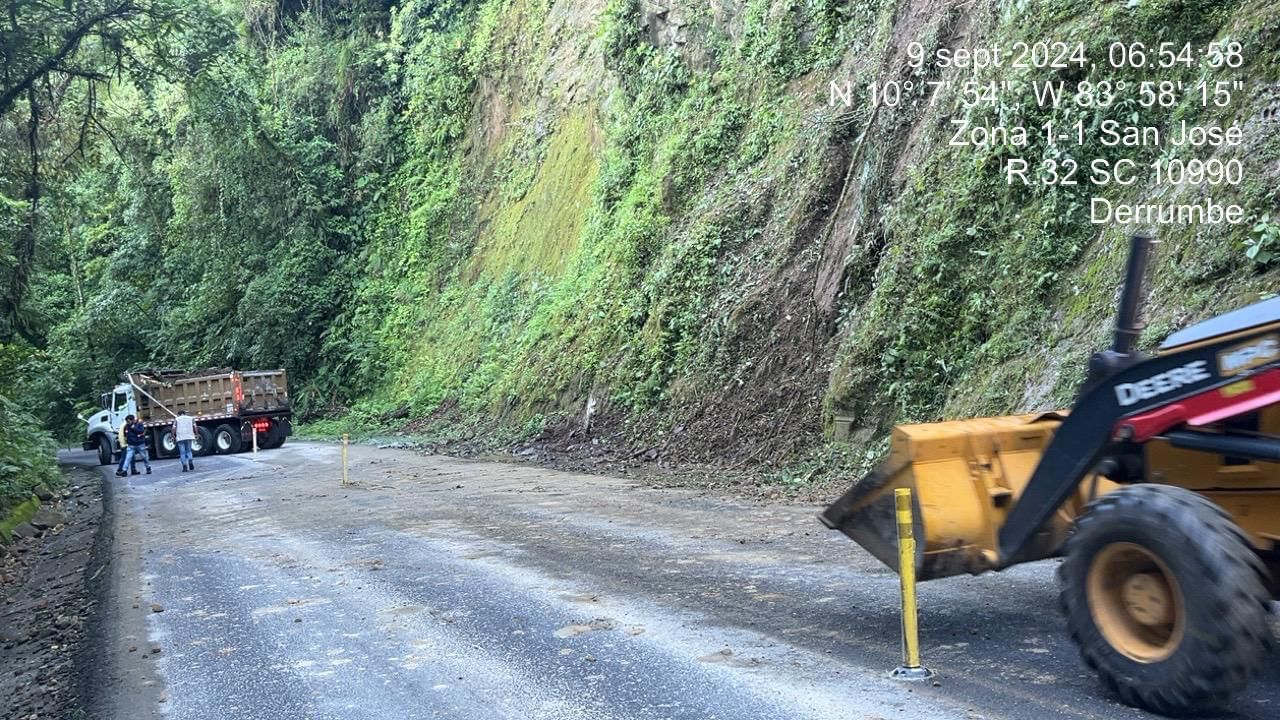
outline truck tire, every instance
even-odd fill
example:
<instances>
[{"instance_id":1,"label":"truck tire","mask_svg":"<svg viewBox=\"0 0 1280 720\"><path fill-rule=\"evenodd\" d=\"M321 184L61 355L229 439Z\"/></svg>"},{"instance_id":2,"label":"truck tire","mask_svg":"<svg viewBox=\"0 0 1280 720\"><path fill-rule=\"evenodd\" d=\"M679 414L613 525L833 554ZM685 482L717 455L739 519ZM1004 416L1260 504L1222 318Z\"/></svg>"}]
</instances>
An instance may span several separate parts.
<instances>
[{"instance_id":1,"label":"truck tire","mask_svg":"<svg viewBox=\"0 0 1280 720\"><path fill-rule=\"evenodd\" d=\"M229 424L223 424L216 427L213 431L213 443L214 451L220 454L233 454L239 452L242 447L242 436L239 428Z\"/></svg>"},{"instance_id":2,"label":"truck tire","mask_svg":"<svg viewBox=\"0 0 1280 720\"><path fill-rule=\"evenodd\" d=\"M213 432L208 428L204 426L195 426L195 437L192 443L192 455L203 457L214 453L214 441Z\"/></svg>"},{"instance_id":3,"label":"truck tire","mask_svg":"<svg viewBox=\"0 0 1280 720\"><path fill-rule=\"evenodd\" d=\"M157 429L155 432L155 457L160 458L171 458L177 456L177 445L173 430L169 429Z\"/></svg>"},{"instance_id":4,"label":"truck tire","mask_svg":"<svg viewBox=\"0 0 1280 720\"><path fill-rule=\"evenodd\" d=\"M285 442L287 438L287 434L286 427L280 423L275 423L267 436L265 445L262 446L266 449L276 449L282 446Z\"/></svg>"},{"instance_id":5,"label":"truck tire","mask_svg":"<svg viewBox=\"0 0 1280 720\"><path fill-rule=\"evenodd\" d=\"M1270 597L1266 587L1266 569L1242 532L1226 512L1197 493L1178 487L1144 484L1122 488L1097 500L1079 517L1065 548L1066 559L1059 568L1060 602L1070 632L1086 664L1098 674L1104 686L1125 703L1167 715L1193 713L1220 706L1242 689L1261 667L1271 642L1267 619Z\"/></svg>"},{"instance_id":6,"label":"truck tire","mask_svg":"<svg viewBox=\"0 0 1280 720\"><path fill-rule=\"evenodd\" d=\"M97 451L99 464L104 466L113 464L113 449L111 440L106 435L97 434Z\"/></svg>"}]
</instances>

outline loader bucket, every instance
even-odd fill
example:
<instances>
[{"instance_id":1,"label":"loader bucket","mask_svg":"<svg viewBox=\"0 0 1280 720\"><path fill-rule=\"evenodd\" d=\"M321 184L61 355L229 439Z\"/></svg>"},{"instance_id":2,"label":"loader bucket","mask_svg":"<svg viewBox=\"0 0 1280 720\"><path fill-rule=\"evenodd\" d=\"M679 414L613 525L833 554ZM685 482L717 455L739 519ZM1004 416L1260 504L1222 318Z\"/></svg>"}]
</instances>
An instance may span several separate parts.
<instances>
[{"instance_id":1,"label":"loader bucket","mask_svg":"<svg viewBox=\"0 0 1280 720\"><path fill-rule=\"evenodd\" d=\"M920 580L998 569L1008 564L999 557L997 539L1000 526L1025 485L1062 418L1059 414L1039 414L900 426L893 430L889 455L882 465L857 482L819 516L827 527L840 530L896 572L898 567L894 489L911 488L917 545L916 572ZM1078 504L1068 503L1043 530L1029 552L1017 558L1018 562L1044 558L1058 552Z\"/></svg>"}]
</instances>

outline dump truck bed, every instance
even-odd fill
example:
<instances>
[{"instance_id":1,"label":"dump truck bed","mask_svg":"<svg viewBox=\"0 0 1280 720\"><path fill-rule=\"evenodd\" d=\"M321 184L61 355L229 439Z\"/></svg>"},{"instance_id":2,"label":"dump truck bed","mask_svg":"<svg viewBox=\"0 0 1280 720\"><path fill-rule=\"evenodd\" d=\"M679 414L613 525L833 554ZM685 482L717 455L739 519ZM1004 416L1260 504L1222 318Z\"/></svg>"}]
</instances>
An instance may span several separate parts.
<instances>
[{"instance_id":1,"label":"dump truck bed","mask_svg":"<svg viewBox=\"0 0 1280 720\"><path fill-rule=\"evenodd\" d=\"M144 421L166 421L181 410L194 417L229 416L242 416L286 412L290 409L287 387L287 373L283 370L262 371L234 371L176 376L168 375L156 376L143 373L129 374L129 380L138 390L138 407Z\"/></svg>"}]
</instances>

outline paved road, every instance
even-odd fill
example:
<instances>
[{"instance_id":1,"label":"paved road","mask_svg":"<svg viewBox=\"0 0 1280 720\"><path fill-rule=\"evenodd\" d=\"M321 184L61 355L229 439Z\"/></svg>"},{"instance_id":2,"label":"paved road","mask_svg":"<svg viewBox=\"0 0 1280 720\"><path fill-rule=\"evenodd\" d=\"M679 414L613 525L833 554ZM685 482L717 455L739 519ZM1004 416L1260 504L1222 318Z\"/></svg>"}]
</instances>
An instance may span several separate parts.
<instances>
[{"instance_id":1,"label":"paved road","mask_svg":"<svg viewBox=\"0 0 1280 720\"><path fill-rule=\"evenodd\" d=\"M95 718L184 720L457 718L634 719L770 719L1149 718L1103 696L1067 638L1057 608L1052 563L1037 563L996 575L938 581L921 586L924 658L938 673L937 684L900 684L885 677L898 660L897 578L845 538L817 524L814 507L740 502L690 491L648 488L631 481L361 447L352 449L352 487L340 487L339 450L329 445L297 443L261 454L199 459L197 473L182 474L174 461L158 462L156 475L109 480L115 539L103 617ZM1253 720L1280 718L1280 657L1226 717ZM87 453L67 460L92 465Z\"/></svg>"}]
</instances>

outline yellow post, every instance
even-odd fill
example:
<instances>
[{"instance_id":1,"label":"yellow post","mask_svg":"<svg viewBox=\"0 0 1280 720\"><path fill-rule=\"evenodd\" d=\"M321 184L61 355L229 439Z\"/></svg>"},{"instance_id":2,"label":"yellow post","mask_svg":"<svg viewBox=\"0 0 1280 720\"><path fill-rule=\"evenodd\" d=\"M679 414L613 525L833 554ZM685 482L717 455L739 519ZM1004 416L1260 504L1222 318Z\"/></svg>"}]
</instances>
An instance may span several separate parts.
<instances>
[{"instance_id":1,"label":"yellow post","mask_svg":"<svg viewBox=\"0 0 1280 720\"><path fill-rule=\"evenodd\" d=\"M901 611L903 665L893 671L893 677L910 680L921 680L931 677L931 672L920 664L918 636L916 588L916 546L914 536L914 521L911 492L910 488L897 488L895 494L899 556L898 566L900 581L902 606Z\"/></svg>"},{"instance_id":2,"label":"yellow post","mask_svg":"<svg viewBox=\"0 0 1280 720\"><path fill-rule=\"evenodd\" d=\"M348 484L348 468L349 446L349 434L344 433L342 437L342 449L341 453L342 457L342 485L345 486Z\"/></svg>"}]
</instances>

